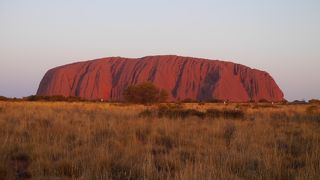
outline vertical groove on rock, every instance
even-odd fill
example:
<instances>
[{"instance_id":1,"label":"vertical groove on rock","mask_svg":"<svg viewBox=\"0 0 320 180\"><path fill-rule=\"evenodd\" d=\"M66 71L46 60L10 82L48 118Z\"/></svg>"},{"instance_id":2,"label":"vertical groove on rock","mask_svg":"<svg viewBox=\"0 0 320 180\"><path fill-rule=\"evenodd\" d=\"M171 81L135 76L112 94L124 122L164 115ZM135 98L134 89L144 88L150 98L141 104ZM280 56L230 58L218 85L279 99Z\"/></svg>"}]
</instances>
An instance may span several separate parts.
<instances>
[{"instance_id":1,"label":"vertical groove on rock","mask_svg":"<svg viewBox=\"0 0 320 180\"><path fill-rule=\"evenodd\" d=\"M181 67L180 65L179 72L179 73L174 89L173 88L172 93L173 97L177 97L178 88L180 87L182 77L184 70L184 68L187 62L185 59L183 63Z\"/></svg>"},{"instance_id":2,"label":"vertical groove on rock","mask_svg":"<svg viewBox=\"0 0 320 180\"><path fill-rule=\"evenodd\" d=\"M220 78L220 76L219 69L210 69L208 73L204 80L202 87L201 87L198 95L198 99L201 101L206 100L212 100L215 98L212 96L212 92L214 92L216 85Z\"/></svg>"},{"instance_id":3,"label":"vertical groove on rock","mask_svg":"<svg viewBox=\"0 0 320 180\"><path fill-rule=\"evenodd\" d=\"M155 64L153 65L149 76L148 78L148 82L149 81L153 82L155 80L155 76L158 68L159 62L159 60L156 60Z\"/></svg>"},{"instance_id":4,"label":"vertical groove on rock","mask_svg":"<svg viewBox=\"0 0 320 180\"><path fill-rule=\"evenodd\" d=\"M86 64L84 64L85 71L84 69L84 71L80 76L76 89L75 96L80 96L81 86L82 83L84 78L88 72L90 66Z\"/></svg>"}]
</instances>

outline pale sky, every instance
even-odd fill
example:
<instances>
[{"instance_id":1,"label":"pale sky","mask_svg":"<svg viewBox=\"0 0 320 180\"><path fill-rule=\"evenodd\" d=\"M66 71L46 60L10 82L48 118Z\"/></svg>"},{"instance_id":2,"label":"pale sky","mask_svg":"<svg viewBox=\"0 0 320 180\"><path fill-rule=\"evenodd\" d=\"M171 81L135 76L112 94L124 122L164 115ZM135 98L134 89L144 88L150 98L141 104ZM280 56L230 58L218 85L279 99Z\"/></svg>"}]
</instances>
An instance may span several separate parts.
<instances>
[{"instance_id":1,"label":"pale sky","mask_svg":"<svg viewBox=\"0 0 320 180\"><path fill-rule=\"evenodd\" d=\"M223 0L116 0L112 1L104 0L0 0L0 95L11 97L21 97L35 94L41 79L46 71L53 67L73 62L111 56L136 57L170 54L231 61L269 72L283 91L287 100L320 98L320 0L314 0Z\"/></svg>"}]
</instances>

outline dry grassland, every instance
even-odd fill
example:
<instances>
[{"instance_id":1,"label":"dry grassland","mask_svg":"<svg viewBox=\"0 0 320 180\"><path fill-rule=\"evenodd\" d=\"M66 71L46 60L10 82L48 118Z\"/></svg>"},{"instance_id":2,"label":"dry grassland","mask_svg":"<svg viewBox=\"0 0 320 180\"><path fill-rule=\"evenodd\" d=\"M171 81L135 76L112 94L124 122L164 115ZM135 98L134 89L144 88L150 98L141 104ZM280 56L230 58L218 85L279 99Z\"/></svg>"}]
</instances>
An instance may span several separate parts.
<instances>
[{"instance_id":1,"label":"dry grassland","mask_svg":"<svg viewBox=\"0 0 320 180\"><path fill-rule=\"evenodd\" d=\"M0 102L0 179L24 179L28 178L39 179L179 179L183 180L194 179L320 179L320 114L319 105L282 105L260 104L203 104L193 103L187 104L155 105L149 106L100 103L32 102Z\"/></svg>"}]
</instances>

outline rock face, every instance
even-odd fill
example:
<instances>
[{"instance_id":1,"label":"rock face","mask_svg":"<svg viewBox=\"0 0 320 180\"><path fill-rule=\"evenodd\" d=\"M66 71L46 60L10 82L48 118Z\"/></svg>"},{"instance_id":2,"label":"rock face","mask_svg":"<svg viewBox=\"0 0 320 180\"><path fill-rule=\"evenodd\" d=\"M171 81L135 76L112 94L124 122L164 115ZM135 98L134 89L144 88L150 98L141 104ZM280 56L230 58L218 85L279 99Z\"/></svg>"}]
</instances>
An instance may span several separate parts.
<instances>
[{"instance_id":1,"label":"rock face","mask_svg":"<svg viewBox=\"0 0 320 180\"><path fill-rule=\"evenodd\" d=\"M195 58L175 56L150 56L137 59L122 58L118 57L105 58L83 62L74 63L54 68L48 71L42 79L36 95L44 95L48 96L52 95L75 96L90 99L121 100L123 91L130 85L137 84L148 81L152 82L158 87L167 91L170 95L169 100L173 101L189 99L196 100L211 100L215 99L232 101L236 102L257 101L264 99L270 101L279 101L283 100L283 94L281 90L270 75L266 72L250 68L243 65L228 62Z\"/></svg>"}]
</instances>

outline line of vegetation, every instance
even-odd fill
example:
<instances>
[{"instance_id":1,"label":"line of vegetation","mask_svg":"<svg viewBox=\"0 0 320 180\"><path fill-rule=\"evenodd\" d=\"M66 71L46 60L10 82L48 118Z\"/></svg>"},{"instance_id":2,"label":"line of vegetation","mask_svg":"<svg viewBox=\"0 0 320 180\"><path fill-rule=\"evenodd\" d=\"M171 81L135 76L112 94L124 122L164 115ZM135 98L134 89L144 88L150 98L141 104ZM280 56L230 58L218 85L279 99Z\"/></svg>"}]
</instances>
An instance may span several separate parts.
<instances>
[{"instance_id":1,"label":"line of vegetation","mask_svg":"<svg viewBox=\"0 0 320 180\"><path fill-rule=\"evenodd\" d=\"M202 119L206 118L215 119L221 118L226 119L244 119L245 117L245 112L239 109L225 109L221 110L215 109L208 109L204 112L193 109L185 109L178 106L168 104L166 105L160 105L158 109L154 110L147 109L143 111L139 114L140 117L155 118L153 117L161 118L165 118L176 119L180 118L181 119L185 119L194 116Z\"/></svg>"},{"instance_id":2,"label":"line of vegetation","mask_svg":"<svg viewBox=\"0 0 320 180\"><path fill-rule=\"evenodd\" d=\"M128 86L123 93L123 98L120 100L110 100L98 99L92 100L84 99L80 97L70 96L55 95L51 96L45 96L33 95L21 98L11 98L0 96L0 101L58 101L75 102L79 101L98 102L118 102L122 103L143 104L152 104L157 103L168 102L169 95L167 91L163 89L158 88L151 82L144 82L142 83ZM183 103L222 103L226 104L230 103L229 100L213 99L215 98L200 101L189 98L182 100L178 100L178 102ZM295 100L290 102L284 99L283 101L276 103L285 105L287 104L291 105L314 104L320 104L320 99L312 99L308 101L302 100ZM271 107L275 103L265 99L261 99L257 101L256 100L252 100L248 102L242 102L245 103L253 103L257 105L256 108L263 107Z\"/></svg>"},{"instance_id":3,"label":"line of vegetation","mask_svg":"<svg viewBox=\"0 0 320 180\"><path fill-rule=\"evenodd\" d=\"M52 96L41 96L34 95L26 97L25 96L24 100L31 101L61 101L76 102L85 101L82 98L78 97L71 96L67 97L58 95Z\"/></svg>"}]
</instances>

